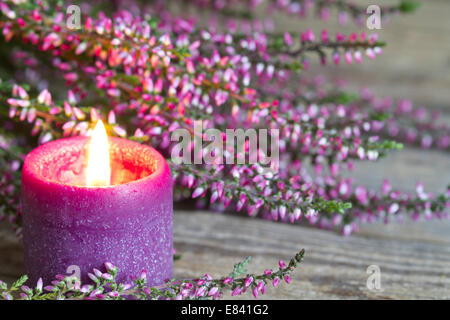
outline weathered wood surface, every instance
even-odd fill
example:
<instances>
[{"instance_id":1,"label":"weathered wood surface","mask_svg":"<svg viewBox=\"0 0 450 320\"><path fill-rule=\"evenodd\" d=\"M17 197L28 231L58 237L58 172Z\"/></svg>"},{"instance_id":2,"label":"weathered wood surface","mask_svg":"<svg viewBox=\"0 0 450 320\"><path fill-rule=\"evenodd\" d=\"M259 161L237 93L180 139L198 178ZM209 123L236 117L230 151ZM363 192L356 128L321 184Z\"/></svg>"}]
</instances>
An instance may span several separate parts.
<instances>
[{"instance_id":1,"label":"weathered wood surface","mask_svg":"<svg viewBox=\"0 0 450 320\"><path fill-rule=\"evenodd\" d=\"M249 271L261 272L268 267L275 267L279 259L287 259L302 248L306 249L305 261L294 274L291 285L282 284L277 290L269 289L266 298L275 299L376 299L450 298L450 220L413 223L409 221L403 223L364 225L359 233L347 238L335 233L307 227L276 223L261 220L207 212L190 212L176 211L174 226L175 247L183 258L175 263L175 274L177 278L195 277L207 272L216 277L228 274L235 263L250 255L254 258ZM358 180L376 187L380 185L382 176L389 176L395 186L402 186L406 189L413 189L415 179L423 179L426 189L436 191L442 190L450 180L449 155L438 152L429 152L408 149L391 155L377 164L358 164L356 170ZM0 231L0 278L9 282L22 274L22 246L3 222ZM367 277L366 268L373 263L381 268L381 281L383 292L371 291L366 288Z\"/></svg>"}]
</instances>

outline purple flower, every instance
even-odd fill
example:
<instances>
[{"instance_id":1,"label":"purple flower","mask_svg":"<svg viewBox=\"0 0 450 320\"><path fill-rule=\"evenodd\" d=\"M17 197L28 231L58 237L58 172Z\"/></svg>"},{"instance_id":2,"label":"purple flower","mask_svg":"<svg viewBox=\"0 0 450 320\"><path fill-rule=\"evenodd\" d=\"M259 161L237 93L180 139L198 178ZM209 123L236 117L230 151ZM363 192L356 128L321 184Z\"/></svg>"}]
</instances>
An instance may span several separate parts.
<instances>
[{"instance_id":1,"label":"purple flower","mask_svg":"<svg viewBox=\"0 0 450 320\"><path fill-rule=\"evenodd\" d=\"M287 284L288 284L292 281L291 280L290 274L289 276L288 274L284 276L284 279Z\"/></svg>"},{"instance_id":2,"label":"purple flower","mask_svg":"<svg viewBox=\"0 0 450 320\"><path fill-rule=\"evenodd\" d=\"M273 280L273 286L276 287L277 287L280 281L281 280L277 277L276 276Z\"/></svg>"},{"instance_id":3,"label":"purple flower","mask_svg":"<svg viewBox=\"0 0 450 320\"><path fill-rule=\"evenodd\" d=\"M246 278L244 286L245 288L249 287L252 283L253 282L253 278L254 277L250 276Z\"/></svg>"},{"instance_id":4,"label":"purple flower","mask_svg":"<svg viewBox=\"0 0 450 320\"><path fill-rule=\"evenodd\" d=\"M232 292L232 294L230 295L234 296L242 294L242 289L240 287L236 287Z\"/></svg>"}]
</instances>

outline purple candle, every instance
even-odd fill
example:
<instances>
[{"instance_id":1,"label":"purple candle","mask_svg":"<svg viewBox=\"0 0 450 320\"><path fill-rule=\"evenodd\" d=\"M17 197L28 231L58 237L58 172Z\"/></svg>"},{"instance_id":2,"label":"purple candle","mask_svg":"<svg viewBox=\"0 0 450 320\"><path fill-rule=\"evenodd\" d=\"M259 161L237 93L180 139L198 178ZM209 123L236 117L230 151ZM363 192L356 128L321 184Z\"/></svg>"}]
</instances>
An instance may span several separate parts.
<instances>
[{"instance_id":1,"label":"purple candle","mask_svg":"<svg viewBox=\"0 0 450 320\"><path fill-rule=\"evenodd\" d=\"M40 276L45 281L52 281L57 274L65 274L68 267L80 269L82 281L86 281L88 272L95 268L103 270L103 262L110 262L119 267L118 281L130 281L145 269L147 273L148 285L159 285L172 276L173 260L172 207L172 181L169 168L164 158L154 149L129 140L112 137L103 139L109 146L109 152L96 133L101 125L96 127L91 148L88 147L90 139L86 137L76 137L57 140L40 146L27 155L22 172L22 190L24 257L25 270L31 281L35 282ZM96 154L106 151L100 161Z\"/></svg>"}]
</instances>

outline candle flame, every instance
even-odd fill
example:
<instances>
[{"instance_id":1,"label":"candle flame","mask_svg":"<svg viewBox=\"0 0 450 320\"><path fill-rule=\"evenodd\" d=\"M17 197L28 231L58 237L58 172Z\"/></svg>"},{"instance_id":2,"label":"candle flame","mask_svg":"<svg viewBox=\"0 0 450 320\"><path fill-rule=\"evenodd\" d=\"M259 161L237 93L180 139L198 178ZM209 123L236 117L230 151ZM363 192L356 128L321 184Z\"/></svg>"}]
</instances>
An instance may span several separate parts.
<instances>
[{"instance_id":1,"label":"candle flame","mask_svg":"<svg viewBox=\"0 0 450 320\"><path fill-rule=\"evenodd\" d=\"M89 186L105 186L110 185L111 174L110 159L109 154L108 139L105 128L102 121L98 121L92 134L88 149L88 159L86 175L86 184Z\"/></svg>"}]
</instances>

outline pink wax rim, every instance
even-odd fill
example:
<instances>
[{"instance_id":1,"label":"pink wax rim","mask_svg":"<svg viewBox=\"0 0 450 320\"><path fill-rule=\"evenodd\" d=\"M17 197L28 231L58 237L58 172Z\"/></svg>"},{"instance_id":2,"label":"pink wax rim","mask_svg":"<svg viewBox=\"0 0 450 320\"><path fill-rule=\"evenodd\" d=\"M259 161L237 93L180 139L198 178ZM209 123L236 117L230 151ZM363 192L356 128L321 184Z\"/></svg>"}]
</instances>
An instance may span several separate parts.
<instances>
[{"instance_id":1,"label":"pink wax rim","mask_svg":"<svg viewBox=\"0 0 450 320\"><path fill-rule=\"evenodd\" d=\"M23 172L32 177L45 182L68 186L78 188L109 188L125 184L131 184L140 180L155 178L163 173L167 164L161 154L151 147L140 144L136 142L115 137L108 137L110 154L111 172L111 185L107 186L86 186L86 179L87 151L90 137L72 137L53 141L38 147L28 154L25 160Z\"/></svg>"}]
</instances>

